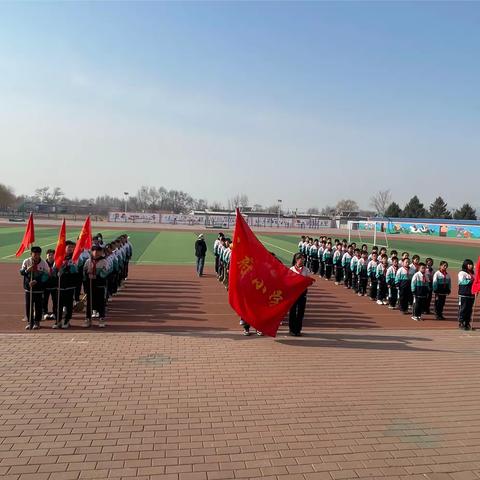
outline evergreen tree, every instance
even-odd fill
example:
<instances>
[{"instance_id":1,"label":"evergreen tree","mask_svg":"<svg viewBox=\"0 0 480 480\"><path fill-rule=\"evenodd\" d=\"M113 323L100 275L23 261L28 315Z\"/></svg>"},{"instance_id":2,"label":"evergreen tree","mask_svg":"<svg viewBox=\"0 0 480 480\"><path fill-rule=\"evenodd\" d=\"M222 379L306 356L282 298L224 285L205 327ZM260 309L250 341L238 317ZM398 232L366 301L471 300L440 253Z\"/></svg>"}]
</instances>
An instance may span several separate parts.
<instances>
[{"instance_id":1,"label":"evergreen tree","mask_svg":"<svg viewBox=\"0 0 480 480\"><path fill-rule=\"evenodd\" d=\"M430 217L435 218L439 218L450 219L453 217L447 207L447 203L443 199L443 198L439 196L434 201L430 206L429 213Z\"/></svg>"},{"instance_id":2,"label":"evergreen tree","mask_svg":"<svg viewBox=\"0 0 480 480\"><path fill-rule=\"evenodd\" d=\"M466 203L459 209L455 210L454 215L453 214L454 219L465 220L477 220L476 211L467 203Z\"/></svg>"},{"instance_id":3,"label":"evergreen tree","mask_svg":"<svg viewBox=\"0 0 480 480\"><path fill-rule=\"evenodd\" d=\"M402 216L402 211L399 205L395 202L391 202L385 210L384 215L387 217L394 218L398 218Z\"/></svg>"},{"instance_id":4,"label":"evergreen tree","mask_svg":"<svg viewBox=\"0 0 480 480\"><path fill-rule=\"evenodd\" d=\"M427 212L417 196L415 194L409 201L405 206L402 213L404 218L423 218L427 217Z\"/></svg>"}]
</instances>

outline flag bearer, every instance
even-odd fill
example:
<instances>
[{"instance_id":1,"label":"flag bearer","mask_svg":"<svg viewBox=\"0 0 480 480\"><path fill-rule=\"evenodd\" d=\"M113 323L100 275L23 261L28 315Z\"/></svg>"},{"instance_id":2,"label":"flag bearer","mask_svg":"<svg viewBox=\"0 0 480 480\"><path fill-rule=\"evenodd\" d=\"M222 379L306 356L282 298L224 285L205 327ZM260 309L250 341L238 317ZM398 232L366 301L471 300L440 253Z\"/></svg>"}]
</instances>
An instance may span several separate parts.
<instances>
[{"instance_id":1,"label":"flag bearer","mask_svg":"<svg viewBox=\"0 0 480 480\"><path fill-rule=\"evenodd\" d=\"M472 286L474 279L474 268L472 260L467 259L463 262L462 269L458 275L459 320L459 328L463 330L471 330L471 319L473 311L473 307L475 299L475 295L472 294Z\"/></svg>"}]
</instances>

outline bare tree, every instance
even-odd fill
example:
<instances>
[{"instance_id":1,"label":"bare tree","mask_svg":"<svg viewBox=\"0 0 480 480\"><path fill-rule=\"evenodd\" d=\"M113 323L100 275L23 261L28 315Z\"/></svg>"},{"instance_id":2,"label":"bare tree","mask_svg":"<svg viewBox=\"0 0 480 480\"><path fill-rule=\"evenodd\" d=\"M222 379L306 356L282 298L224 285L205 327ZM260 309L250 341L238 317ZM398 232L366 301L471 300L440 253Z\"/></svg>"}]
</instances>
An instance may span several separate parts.
<instances>
[{"instance_id":1,"label":"bare tree","mask_svg":"<svg viewBox=\"0 0 480 480\"><path fill-rule=\"evenodd\" d=\"M320 213L322 214L320 215L333 215L335 212L335 207L327 205L328 206L323 207Z\"/></svg>"},{"instance_id":2,"label":"bare tree","mask_svg":"<svg viewBox=\"0 0 480 480\"><path fill-rule=\"evenodd\" d=\"M55 204L59 201L60 201L64 194L61 188L59 187L55 187L52 192L50 197L50 201Z\"/></svg>"},{"instance_id":3,"label":"bare tree","mask_svg":"<svg viewBox=\"0 0 480 480\"><path fill-rule=\"evenodd\" d=\"M353 200L349 199L343 199L336 203L337 204L335 208L336 213L349 212L354 212L358 211L359 208L357 202Z\"/></svg>"},{"instance_id":4,"label":"bare tree","mask_svg":"<svg viewBox=\"0 0 480 480\"><path fill-rule=\"evenodd\" d=\"M391 203L392 196L390 190L382 190L377 192L374 196L371 197L370 201L370 205L375 209L376 213L382 216L385 216L385 213L388 207Z\"/></svg>"},{"instance_id":5,"label":"bare tree","mask_svg":"<svg viewBox=\"0 0 480 480\"><path fill-rule=\"evenodd\" d=\"M234 210L239 207L244 208L248 206L248 196L245 194L236 194L235 196L228 200L228 206L229 210Z\"/></svg>"},{"instance_id":6,"label":"bare tree","mask_svg":"<svg viewBox=\"0 0 480 480\"><path fill-rule=\"evenodd\" d=\"M308 214L317 215L319 214L319 209L316 207L310 207L312 208L308 208L306 213Z\"/></svg>"},{"instance_id":7,"label":"bare tree","mask_svg":"<svg viewBox=\"0 0 480 480\"><path fill-rule=\"evenodd\" d=\"M6 210L9 208L14 206L16 202L16 197L13 191L10 187L0 184L0 210Z\"/></svg>"},{"instance_id":8,"label":"bare tree","mask_svg":"<svg viewBox=\"0 0 480 480\"><path fill-rule=\"evenodd\" d=\"M35 197L42 203L47 203L50 201L51 197L49 191L50 187L46 186L47 187L37 188L35 191Z\"/></svg>"}]
</instances>

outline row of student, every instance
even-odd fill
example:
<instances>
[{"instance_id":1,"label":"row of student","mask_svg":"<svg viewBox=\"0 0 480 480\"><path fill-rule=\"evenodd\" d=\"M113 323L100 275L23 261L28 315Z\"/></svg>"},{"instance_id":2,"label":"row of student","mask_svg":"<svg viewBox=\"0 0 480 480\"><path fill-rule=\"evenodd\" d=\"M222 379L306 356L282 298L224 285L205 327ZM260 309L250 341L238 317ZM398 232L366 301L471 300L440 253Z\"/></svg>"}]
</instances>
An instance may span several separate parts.
<instances>
[{"instance_id":1,"label":"row of student","mask_svg":"<svg viewBox=\"0 0 480 480\"><path fill-rule=\"evenodd\" d=\"M122 235L112 242L104 244L101 233L93 238L91 250L84 250L76 263L72 258L75 247L75 242L67 240L65 258L60 268L56 267L54 259L55 250L47 249L45 261L41 257L42 249L38 246L31 247L31 256L23 261L20 273L23 278L23 285L25 293L25 318L27 322L26 329L39 329L41 321L50 319L54 321L52 328L69 329L75 306L84 304L86 308L85 327L91 327L93 317L98 319L99 327L105 327L106 307L109 298L115 295L128 277L128 268L132 253L132 247L127 235Z\"/></svg>"},{"instance_id":2,"label":"row of student","mask_svg":"<svg viewBox=\"0 0 480 480\"><path fill-rule=\"evenodd\" d=\"M226 238L223 233L220 232L214 244L215 266L215 271L218 279L225 287L228 291L229 270L232 250L232 243L230 238ZM307 289L299 297L289 311L289 333L293 336L301 336L307 298ZM304 255L298 254L294 257L294 261L290 270L297 274L305 276L309 276L311 272L309 268L304 265ZM249 336L251 327L244 319L240 319L240 324L243 328L243 335ZM262 332L257 330L256 335L263 336ZM274 252L269 252L274 256Z\"/></svg>"},{"instance_id":3,"label":"row of student","mask_svg":"<svg viewBox=\"0 0 480 480\"><path fill-rule=\"evenodd\" d=\"M333 249L331 240L324 237L320 241L302 237L299 248L313 272L328 280L334 273L336 285L343 283L347 289L352 288L360 296L366 296L368 287L370 299L381 305L387 305L392 309L397 308L406 315L411 308L413 321L421 321L423 313L430 314L432 299L434 295L434 311L437 320L445 319L443 314L446 298L451 292L451 280L448 270L448 262L440 261L439 269L435 272L433 258L427 258L423 264L418 255L413 255L410 262L409 252L403 252L400 260L396 250L392 250L388 257L386 248L373 247L371 253L368 252L367 245L363 244L361 248L357 248L355 243L348 245L346 241L335 240L335 245ZM471 290L474 278L473 262L466 258L458 275L459 321L459 329L471 330L471 319L474 301L474 296Z\"/></svg>"}]
</instances>

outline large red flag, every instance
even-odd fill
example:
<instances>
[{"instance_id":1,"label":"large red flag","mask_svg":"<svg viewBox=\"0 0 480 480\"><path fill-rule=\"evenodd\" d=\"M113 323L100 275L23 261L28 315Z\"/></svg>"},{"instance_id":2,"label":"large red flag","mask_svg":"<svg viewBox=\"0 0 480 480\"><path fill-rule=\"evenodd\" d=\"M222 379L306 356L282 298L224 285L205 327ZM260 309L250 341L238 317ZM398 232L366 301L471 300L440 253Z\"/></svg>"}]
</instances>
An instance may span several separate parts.
<instances>
[{"instance_id":1,"label":"large red flag","mask_svg":"<svg viewBox=\"0 0 480 480\"><path fill-rule=\"evenodd\" d=\"M60 269L63 263L65 258L66 246L66 223L64 219L60 229L58 238L55 250L55 255L54 259L57 269Z\"/></svg>"},{"instance_id":2,"label":"large red flag","mask_svg":"<svg viewBox=\"0 0 480 480\"><path fill-rule=\"evenodd\" d=\"M477 264L475 270L475 277L472 286L472 294L476 294L480 292L480 257L479 255L477 262Z\"/></svg>"},{"instance_id":3,"label":"large red flag","mask_svg":"<svg viewBox=\"0 0 480 480\"><path fill-rule=\"evenodd\" d=\"M29 219L26 228L22 242L20 246L15 255L18 257L22 255L24 251L30 247L34 243L35 239L34 226L33 217L33 213L30 213Z\"/></svg>"},{"instance_id":4,"label":"large red flag","mask_svg":"<svg viewBox=\"0 0 480 480\"><path fill-rule=\"evenodd\" d=\"M72 259L72 260L76 264L82 252L86 249L90 249L92 245L92 240L91 225L90 216L88 216L85 221L79 236L77 240Z\"/></svg>"},{"instance_id":5,"label":"large red flag","mask_svg":"<svg viewBox=\"0 0 480 480\"><path fill-rule=\"evenodd\" d=\"M302 293L313 283L313 279L295 273L285 266L264 247L251 230L237 209L229 276L229 300L230 304L240 317L256 329L270 336L275 337L280 324L285 315Z\"/></svg>"}]
</instances>

